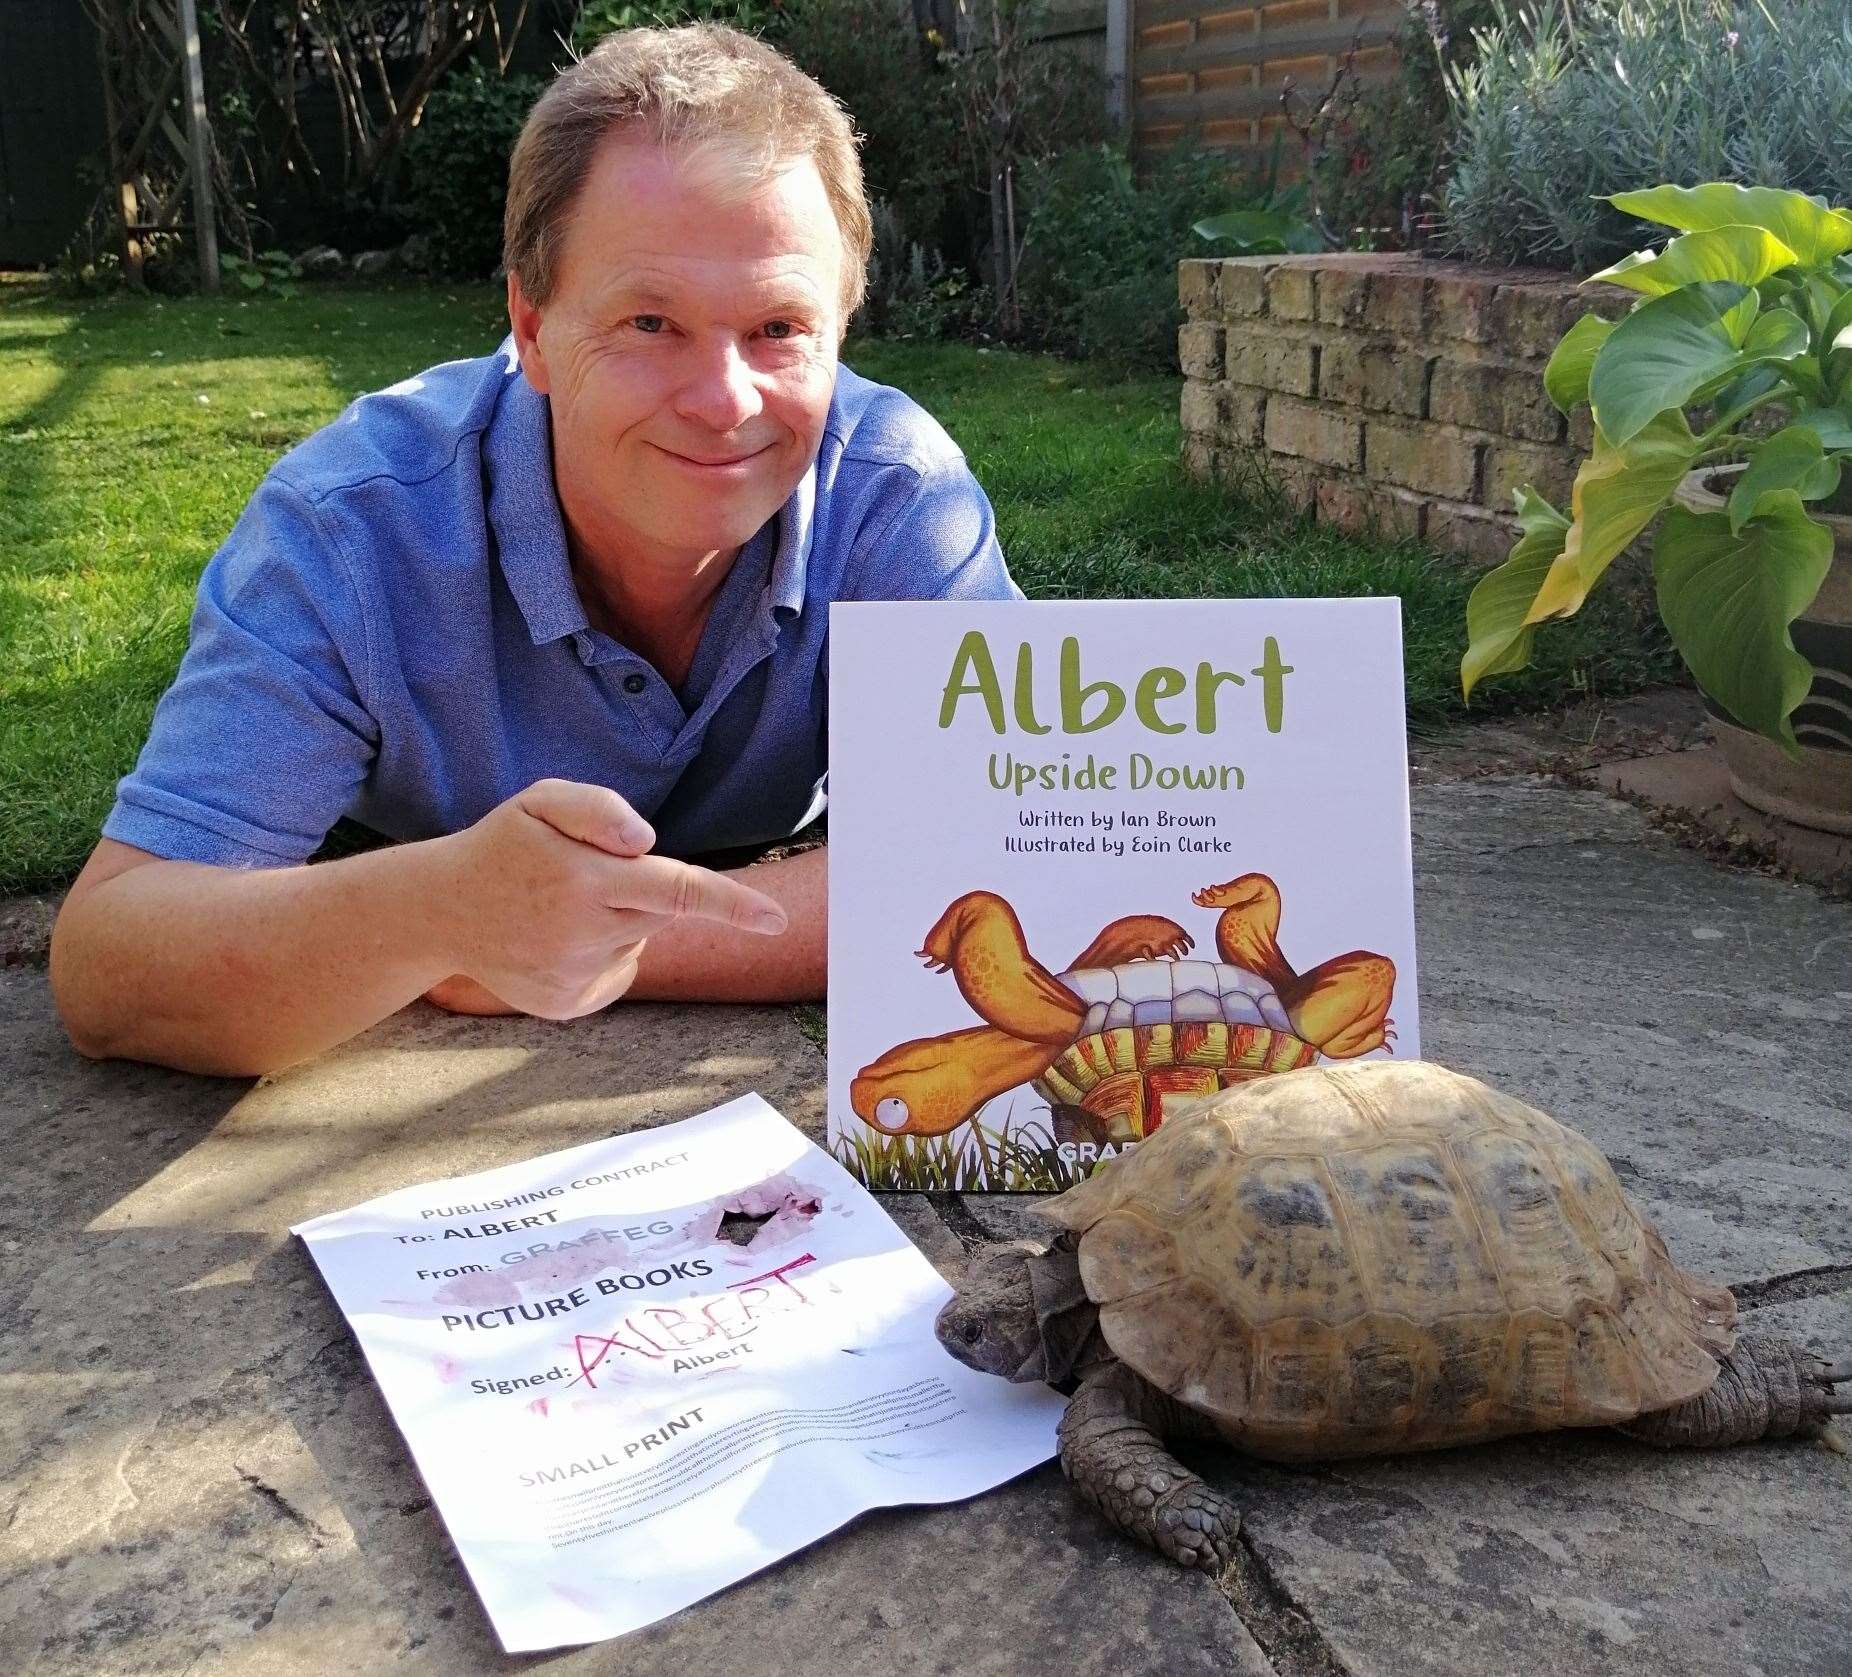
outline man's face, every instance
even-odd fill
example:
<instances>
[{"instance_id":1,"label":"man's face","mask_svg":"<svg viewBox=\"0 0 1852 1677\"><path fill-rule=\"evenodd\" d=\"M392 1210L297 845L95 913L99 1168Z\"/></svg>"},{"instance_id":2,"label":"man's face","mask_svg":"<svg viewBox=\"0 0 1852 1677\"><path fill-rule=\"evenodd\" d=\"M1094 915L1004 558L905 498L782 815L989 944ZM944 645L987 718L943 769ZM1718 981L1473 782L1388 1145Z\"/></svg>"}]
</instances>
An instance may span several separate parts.
<instances>
[{"instance_id":1,"label":"man's face","mask_svg":"<svg viewBox=\"0 0 1852 1677\"><path fill-rule=\"evenodd\" d=\"M573 536L597 558L650 558L670 565L741 545L781 507L815 456L832 394L840 329L842 241L819 175L806 157L743 196L717 190L696 161L619 137L601 147L572 211L551 298L536 310L510 275L508 304L526 377L550 399L556 484Z\"/></svg>"}]
</instances>

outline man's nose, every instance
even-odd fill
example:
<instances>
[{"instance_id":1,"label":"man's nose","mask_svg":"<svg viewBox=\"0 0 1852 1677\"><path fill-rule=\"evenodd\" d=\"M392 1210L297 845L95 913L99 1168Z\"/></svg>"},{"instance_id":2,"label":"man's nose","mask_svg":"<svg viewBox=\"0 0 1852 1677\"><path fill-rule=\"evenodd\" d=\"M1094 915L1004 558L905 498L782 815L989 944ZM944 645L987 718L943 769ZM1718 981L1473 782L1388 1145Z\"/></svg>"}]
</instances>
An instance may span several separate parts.
<instances>
[{"instance_id":1,"label":"man's nose","mask_svg":"<svg viewBox=\"0 0 1852 1677\"><path fill-rule=\"evenodd\" d=\"M720 432L732 432L756 416L764 406L753 369L734 341L726 340L700 349L697 364L677 395L677 412Z\"/></svg>"}]
</instances>

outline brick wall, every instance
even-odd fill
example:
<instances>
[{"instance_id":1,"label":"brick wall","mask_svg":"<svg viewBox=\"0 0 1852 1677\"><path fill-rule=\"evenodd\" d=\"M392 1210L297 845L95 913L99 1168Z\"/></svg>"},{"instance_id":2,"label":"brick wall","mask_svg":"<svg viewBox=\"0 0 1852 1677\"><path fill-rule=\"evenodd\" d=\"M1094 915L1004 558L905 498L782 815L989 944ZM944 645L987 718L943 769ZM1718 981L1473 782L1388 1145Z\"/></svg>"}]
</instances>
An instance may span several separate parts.
<instances>
[{"instance_id":1,"label":"brick wall","mask_svg":"<svg viewBox=\"0 0 1852 1677\"><path fill-rule=\"evenodd\" d=\"M1582 288L1560 274L1535 270L1483 268L1400 255L1340 255L1191 260L1180 263L1183 458L1198 477L1238 482L1261 466L1297 505L1347 529L1414 537L1487 563L1503 560L1516 532L1512 491L1527 481L1567 511L1569 487L1591 438L1586 407L1565 419L1544 395L1541 369L1562 332L1591 307L1614 319L1635 299L1614 287Z\"/></svg>"}]
</instances>

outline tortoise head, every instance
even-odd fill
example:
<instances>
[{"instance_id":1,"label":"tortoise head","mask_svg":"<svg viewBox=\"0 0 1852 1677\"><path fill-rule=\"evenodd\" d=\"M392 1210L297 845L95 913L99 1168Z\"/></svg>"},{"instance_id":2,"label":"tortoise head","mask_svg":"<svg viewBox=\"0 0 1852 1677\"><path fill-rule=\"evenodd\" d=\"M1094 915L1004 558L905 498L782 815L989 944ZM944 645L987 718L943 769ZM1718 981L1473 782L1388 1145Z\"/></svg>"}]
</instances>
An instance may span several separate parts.
<instances>
[{"instance_id":1,"label":"tortoise head","mask_svg":"<svg viewBox=\"0 0 1852 1677\"><path fill-rule=\"evenodd\" d=\"M981 1246L968 1261L962 1285L940 1311L935 1324L937 1338L950 1355L972 1369L1023 1383L1048 1379L1046 1355L1028 1265L1039 1249L1024 1241Z\"/></svg>"},{"instance_id":2,"label":"tortoise head","mask_svg":"<svg viewBox=\"0 0 1852 1677\"><path fill-rule=\"evenodd\" d=\"M946 1351L971 1368L1019 1382L1046 1382L1063 1387L1101 1353L1097 1333L1098 1309L1086 1295L1073 1236L1063 1233L1050 1245L1021 1241L981 1246L968 1261L963 1284L941 1310L934 1328Z\"/></svg>"},{"instance_id":3,"label":"tortoise head","mask_svg":"<svg viewBox=\"0 0 1852 1677\"><path fill-rule=\"evenodd\" d=\"M969 1067L947 1052L944 1039L906 1042L882 1054L850 1081L850 1104L858 1118L889 1135L943 1135L967 1120L986 1096L974 1089Z\"/></svg>"}]
</instances>

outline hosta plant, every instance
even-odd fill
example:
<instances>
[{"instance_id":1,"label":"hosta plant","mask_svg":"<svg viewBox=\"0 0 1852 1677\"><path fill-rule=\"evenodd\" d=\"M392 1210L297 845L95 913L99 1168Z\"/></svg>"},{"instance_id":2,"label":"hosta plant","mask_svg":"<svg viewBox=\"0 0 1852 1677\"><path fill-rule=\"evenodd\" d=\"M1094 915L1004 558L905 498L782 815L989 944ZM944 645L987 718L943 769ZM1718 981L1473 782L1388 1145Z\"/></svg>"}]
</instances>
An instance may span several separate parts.
<instances>
[{"instance_id":1,"label":"hosta plant","mask_svg":"<svg viewBox=\"0 0 1852 1677\"><path fill-rule=\"evenodd\" d=\"M1838 504L1842 465L1852 450L1852 212L1796 192L1714 183L1617 194L1609 202L1634 216L1678 230L1661 249L1639 251L1593 277L1642 294L1623 319L1584 315L1559 342L1542 375L1550 399L1565 413L1587 401L1595 424L1592 450L1578 471L1566 513L1526 485L1517 496L1521 534L1506 562L1482 578L1469 599L1462 687L1526 666L1538 625L1574 614L1610 565L1663 512L1652 555L1659 609L1673 640L1703 692L1738 722L1797 753L1789 715L1808 693L1813 669L1794 647L1789 627L1811 604L1833 560L1833 533L1813 514ZM1686 475L1733 465L1722 510L1698 511L1671 502Z\"/></svg>"}]
</instances>

